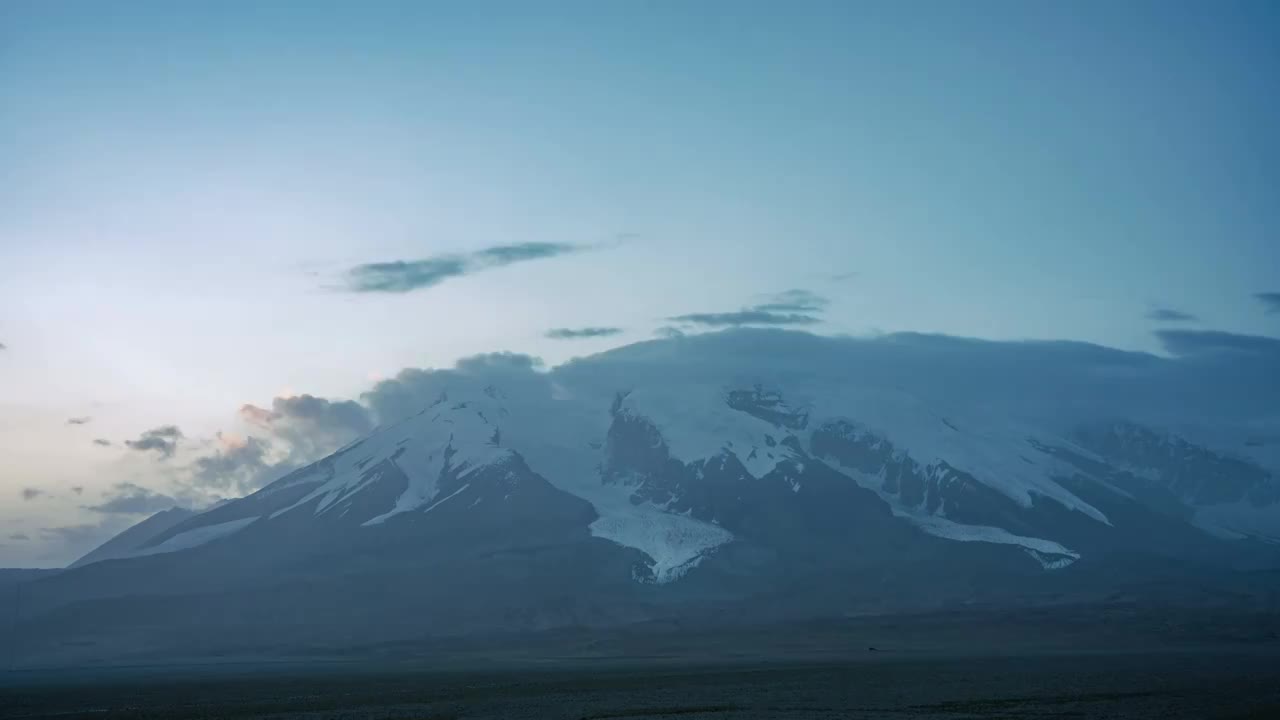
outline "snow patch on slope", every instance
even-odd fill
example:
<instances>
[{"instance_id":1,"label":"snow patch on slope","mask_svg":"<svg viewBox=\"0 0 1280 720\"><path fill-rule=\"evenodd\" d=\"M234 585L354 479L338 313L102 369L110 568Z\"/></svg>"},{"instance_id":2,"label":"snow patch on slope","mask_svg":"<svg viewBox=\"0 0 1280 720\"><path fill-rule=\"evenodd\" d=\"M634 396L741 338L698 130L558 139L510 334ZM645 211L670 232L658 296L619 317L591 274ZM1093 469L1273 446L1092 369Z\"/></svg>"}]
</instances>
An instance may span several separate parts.
<instances>
[{"instance_id":1,"label":"snow patch on slope","mask_svg":"<svg viewBox=\"0 0 1280 720\"><path fill-rule=\"evenodd\" d=\"M591 534L626 547L637 549L650 557L654 582L664 584L678 579L697 566L706 555L716 548L733 540L733 535L723 528L686 516L666 512L655 506L645 503L623 507L620 503L607 508L608 512L600 512L600 517L590 525Z\"/></svg>"},{"instance_id":2,"label":"snow patch on slope","mask_svg":"<svg viewBox=\"0 0 1280 720\"><path fill-rule=\"evenodd\" d=\"M173 552L197 547L219 539L227 537L241 530L259 519L255 516L197 528L172 536L160 544L131 553L128 557L136 557Z\"/></svg>"},{"instance_id":3,"label":"snow patch on slope","mask_svg":"<svg viewBox=\"0 0 1280 720\"><path fill-rule=\"evenodd\" d=\"M1079 554L1056 542L1044 539L1016 535L1002 528L961 524L938 516L907 513L894 509L895 516L903 518L928 534L947 539L963 542L981 542L1019 546L1029 551L1047 569L1054 569L1068 565L1080 558ZM1059 562L1064 559L1068 560L1065 565Z\"/></svg>"},{"instance_id":4,"label":"snow patch on slope","mask_svg":"<svg viewBox=\"0 0 1280 720\"><path fill-rule=\"evenodd\" d=\"M1057 569L1068 566L1080 558L1080 554L1056 542L1046 539L1016 535L1002 528L959 523L942 516L932 514L922 510L905 508L900 505L897 497L884 491L883 474L871 475L847 468L834 461L828 461L830 465L865 489L872 490L888 504L893 515L909 522L928 534L945 539L963 542L983 542L1021 546L1046 569Z\"/></svg>"},{"instance_id":5,"label":"snow patch on slope","mask_svg":"<svg viewBox=\"0 0 1280 720\"><path fill-rule=\"evenodd\" d=\"M1104 514L1054 481L1054 475L1072 476L1075 471L1062 461L1037 449L1030 440L1037 439L1038 431L1015 420L1004 418L995 419L967 413L944 412L905 392L858 387L834 388L813 400L813 404L818 421L845 420L889 439L895 447L925 467L945 463L966 473L1025 508L1031 508L1034 495L1049 499L1107 525L1111 524ZM1040 440L1047 445L1059 444Z\"/></svg>"},{"instance_id":6,"label":"snow patch on slope","mask_svg":"<svg viewBox=\"0 0 1280 720\"><path fill-rule=\"evenodd\" d=\"M648 420L658 429L672 457L686 464L715 457L723 452L733 454L753 477L761 478L773 471L780 462L795 458L795 452L780 443L789 433L764 420L729 407L723 390L712 386L697 386L663 385L634 390L622 402L620 411Z\"/></svg>"},{"instance_id":7,"label":"snow patch on slope","mask_svg":"<svg viewBox=\"0 0 1280 720\"><path fill-rule=\"evenodd\" d=\"M589 528L592 535L642 552L651 560L652 582L668 583L679 579L698 565L705 556L735 538L728 530L684 515L672 514L650 503L635 504L631 502L632 488L624 484L602 482L600 471L601 448L612 419L607 401L593 396L585 402L562 394L545 406L522 407L508 419L509 429L504 427L504 437L519 449L528 466L559 489L591 503L598 516Z\"/></svg>"}]
</instances>

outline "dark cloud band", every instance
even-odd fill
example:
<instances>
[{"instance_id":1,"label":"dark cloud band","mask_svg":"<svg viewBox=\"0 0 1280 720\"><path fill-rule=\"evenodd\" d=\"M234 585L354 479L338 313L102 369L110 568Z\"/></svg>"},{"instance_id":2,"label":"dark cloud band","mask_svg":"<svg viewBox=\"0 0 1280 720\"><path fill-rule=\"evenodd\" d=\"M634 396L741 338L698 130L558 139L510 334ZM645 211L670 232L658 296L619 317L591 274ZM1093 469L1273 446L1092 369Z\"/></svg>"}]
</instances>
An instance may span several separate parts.
<instances>
[{"instance_id":1,"label":"dark cloud band","mask_svg":"<svg viewBox=\"0 0 1280 720\"><path fill-rule=\"evenodd\" d=\"M822 312L829 302L827 298L807 290L801 289L793 289L775 295L768 302L753 306L752 310L769 312L792 313L809 313Z\"/></svg>"},{"instance_id":2,"label":"dark cloud band","mask_svg":"<svg viewBox=\"0 0 1280 720\"><path fill-rule=\"evenodd\" d=\"M1166 351L1175 356L1188 357L1221 353L1238 353L1274 356L1280 361L1280 339L1269 337L1237 334L1223 331L1201 330L1159 330L1156 334Z\"/></svg>"},{"instance_id":3,"label":"dark cloud band","mask_svg":"<svg viewBox=\"0 0 1280 720\"><path fill-rule=\"evenodd\" d=\"M672 322L717 327L748 325L793 326L813 325L821 321L815 316L799 313L781 313L755 309L749 309L733 312L711 313L693 313L667 318Z\"/></svg>"},{"instance_id":4,"label":"dark cloud band","mask_svg":"<svg viewBox=\"0 0 1280 720\"><path fill-rule=\"evenodd\" d=\"M615 336L623 332L622 328L612 327L585 327L583 328L556 328L546 331L545 337L558 340L568 340L605 337Z\"/></svg>"},{"instance_id":5,"label":"dark cloud band","mask_svg":"<svg viewBox=\"0 0 1280 720\"><path fill-rule=\"evenodd\" d=\"M178 440L182 439L184 436L180 429L172 425L166 425L145 432L136 440L128 440L124 442L127 447L140 452L155 451L164 459L171 458L176 450Z\"/></svg>"},{"instance_id":6,"label":"dark cloud band","mask_svg":"<svg viewBox=\"0 0 1280 720\"><path fill-rule=\"evenodd\" d=\"M1192 314L1171 308L1154 308L1145 315L1147 319L1155 322L1170 323L1193 322L1198 321L1198 317Z\"/></svg>"},{"instance_id":7,"label":"dark cloud band","mask_svg":"<svg viewBox=\"0 0 1280 720\"><path fill-rule=\"evenodd\" d=\"M446 280L518 263L576 253L586 249L582 246L559 243L522 243L488 248L468 254L438 256L421 260L384 262L359 265L348 270L345 290L358 293L405 293L438 285Z\"/></svg>"},{"instance_id":8,"label":"dark cloud band","mask_svg":"<svg viewBox=\"0 0 1280 720\"><path fill-rule=\"evenodd\" d=\"M764 302L737 311L725 312L703 312L680 315L667 318L669 322L688 325L699 325L707 327L731 327L748 325L763 326L790 326L794 327L812 325L822 321L817 316L824 311L829 302L826 297L805 289L792 289L771 296Z\"/></svg>"}]
</instances>

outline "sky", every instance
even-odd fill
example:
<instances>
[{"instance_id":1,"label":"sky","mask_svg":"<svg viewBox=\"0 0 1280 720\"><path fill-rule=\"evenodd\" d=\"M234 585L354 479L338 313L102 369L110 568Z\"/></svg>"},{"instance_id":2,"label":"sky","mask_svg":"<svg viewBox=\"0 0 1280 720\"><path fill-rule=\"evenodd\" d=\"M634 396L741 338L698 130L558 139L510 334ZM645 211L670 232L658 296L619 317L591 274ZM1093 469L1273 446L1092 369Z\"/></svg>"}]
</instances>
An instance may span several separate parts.
<instances>
[{"instance_id":1,"label":"sky","mask_svg":"<svg viewBox=\"0 0 1280 720\"><path fill-rule=\"evenodd\" d=\"M275 438L277 456L321 452L334 442L323 423L352 409L342 403L405 368L444 367L475 353L515 350L551 365L679 328L686 333L747 324L862 336L908 330L998 340L1067 339L1162 355L1171 349L1155 332L1172 327L1275 338L1280 325L1280 8L1272 2L559 2L53 3L16 0L0 4L0 566L57 565L172 498L177 451L255 452L254 428Z\"/></svg>"}]
</instances>

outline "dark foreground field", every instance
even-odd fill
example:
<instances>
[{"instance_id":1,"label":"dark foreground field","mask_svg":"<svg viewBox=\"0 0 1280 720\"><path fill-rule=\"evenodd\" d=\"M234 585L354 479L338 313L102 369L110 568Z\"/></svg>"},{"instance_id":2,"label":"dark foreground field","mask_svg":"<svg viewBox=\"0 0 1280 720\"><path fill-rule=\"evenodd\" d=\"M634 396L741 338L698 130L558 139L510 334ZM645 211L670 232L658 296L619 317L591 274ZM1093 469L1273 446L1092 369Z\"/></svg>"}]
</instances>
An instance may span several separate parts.
<instances>
[{"instance_id":1,"label":"dark foreground field","mask_svg":"<svg viewBox=\"0 0 1280 720\"><path fill-rule=\"evenodd\" d=\"M224 666L216 668L138 668L76 673L9 675L0 691L0 718L437 718L624 719L668 718L718 720L828 718L1280 718L1280 658L1271 653L1164 652L969 658L905 657L869 652L867 659L818 664L763 664L677 667L672 665L471 672L376 670L349 663L303 668Z\"/></svg>"}]
</instances>

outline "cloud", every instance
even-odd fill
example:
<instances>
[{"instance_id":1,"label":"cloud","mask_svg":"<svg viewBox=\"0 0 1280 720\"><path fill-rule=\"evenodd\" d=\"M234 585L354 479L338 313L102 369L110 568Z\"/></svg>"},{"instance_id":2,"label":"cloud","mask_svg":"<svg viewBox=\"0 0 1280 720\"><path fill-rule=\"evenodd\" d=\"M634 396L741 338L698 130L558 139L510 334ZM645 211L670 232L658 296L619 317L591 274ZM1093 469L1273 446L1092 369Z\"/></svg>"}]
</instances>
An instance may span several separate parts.
<instances>
[{"instance_id":1,"label":"cloud","mask_svg":"<svg viewBox=\"0 0 1280 720\"><path fill-rule=\"evenodd\" d=\"M185 436L175 425L166 425L146 431L136 440L125 440L125 445L134 450L142 452L154 450L164 459L171 458L176 450L177 442Z\"/></svg>"},{"instance_id":2,"label":"cloud","mask_svg":"<svg viewBox=\"0 0 1280 720\"><path fill-rule=\"evenodd\" d=\"M615 336L623 332L622 328L612 327L585 327L583 328L556 328L548 330L544 336L550 339L565 340L605 337Z\"/></svg>"},{"instance_id":3,"label":"cloud","mask_svg":"<svg viewBox=\"0 0 1280 720\"><path fill-rule=\"evenodd\" d=\"M1273 314L1280 313L1280 292L1262 292L1255 294L1255 298L1263 304L1268 314Z\"/></svg>"},{"instance_id":4,"label":"cloud","mask_svg":"<svg viewBox=\"0 0 1280 720\"><path fill-rule=\"evenodd\" d=\"M799 326L815 324L821 321L818 318L808 314L792 313L779 313L756 309L748 309L734 312L708 313L694 313L670 317L669 321L677 323L722 327L746 325Z\"/></svg>"},{"instance_id":5,"label":"cloud","mask_svg":"<svg viewBox=\"0 0 1280 720\"><path fill-rule=\"evenodd\" d=\"M733 312L701 312L668 317L667 320L674 323L700 325L711 327L732 327L748 325L781 327L786 326L796 327L816 324L822 321L816 316L822 313L829 302L826 297L805 289L792 289L768 297L767 301Z\"/></svg>"},{"instance_id":6,"label":"cloud","mask_svg":"<svg viewBox=\"0 0 1280 720\"><path fill-rule=\"evenodd\" d=\"M1221 331L1203 330L1159 330L1156 334L1167 352L1174 356L1187 357L1224 353L1271 356L1280 361L1280 339L1262 336L1244 335Z\"/></svg>"},{"instance_id":7,"label":"cloud","mask_svg":"<svg viewBox=\"0 0 1280 720\"><path fill-rule=\"evenodd\" d=\"M104 496L105 500L100 504L86 507L87 509L104 514L151 514L177 506L179 503L172 497L129 482L115 484Z\"/></svg>"},{"instance_id":8,"label":"cloud","mask_svg":"<svg viewBox=\"0 0 1280 720\"><path fill-rule=\"evenodd\" d=\"M241 411L247 418L256 424L269 425L280 421L301 420L361 431L370 430L370 420L365 409L357 403L349 400L333 401L307 394L273 398L271 411L249 404L244 405Z\"/></svg>"},{"instance_id":9,"label":"cloud","mask_svg":"<svg viewBox=\"0 0 1280 720\"><path fill-rule=\"evenodd\" d=\"M403 370L393 378L376 383L373 388L360 396L380 422L386 424L411 416L452 393L465 392L470 393L501 394L511 401L510 407L525 401L552 397L552 387L546 372L541 371L543 364L539 358L519 353L502 352L478 355L460 359L453 368L443 369L410 368Z\"/></svg>"},{"instance_id":10,"label":"cloud","mask_svg":"<svg viewBox=\"0 0 1280 720\"><path fill-rule=\"evenodd\" d=\"M1146 318L1151 321L1169 323L1192 322L1197 322L1199 317L1173 308L1162 307L1152 309L1146 314Z\"/></svg>"},{"instance_id":11,"label":"cloud","mask_svg":"<svg viewBox=\"0 0 1280 720\"><path fill-rule=\"evenodd\" d=\"M269 431L276 438L308 456L318 452L329 452L358 437L368 434L375 426L366 408L352 400L333 401L306 394L294 396L274 398L270 409L248 404L241 407L240 415L247 423Z\"/></svg>"},{"instance_id":12,"label":"cloud","mask_svg":"<svg viewBox=\"0 0 1280 720\"><path fill-rule=\"evenodd\" d=\"M366 293L370 292L403 293L435 286L449 278L462 276L468 273L466 261L461 258L436 258L419 261L398 261L358 265L348 272L348 289L353 292Z\"/></svg>"},{"instance_id":13,"label":"cloud","mask_svg":"<svg viewBox=\"0 0 1280 720\"><path fill-rule=\"evenodd\" d=\"M479 373L489 371L513 371L520 373L535 370L544 366L543 361L537 357L521 353L504 351L502 352L484 353L462 358L456 362L456 369L466 373Z\"/></svg>"},{"instance_id":14,"label":"cloud","mask_svg":"<svg viewBox=\"0 0 1280 720\"><path fill-rule=\"evenodd\" d=\"M1193 424L1218 434L1231 427L1246 428L1234 437L1280 434L1280 372L1280 340L1264 338L1252 344L1239 338L1202 343L1208 347L1249 348L1245 350L1168 356L1124 351L1078 342L1001 342L934 335L903 333L859 338L823 336L796 330L736 328L717 332L691 334L679 342L638 343L563 364L549 373L551 381L576 397L585 394L584 387L606 396L625 382L627 387L642 387L647 383L693 382L707 387L730 382L763 383L795 389L797 402L817 401L831 390L853 383L885 393L904 392L930 406L989 409L1013 416L1044 419L1047 427L1062 428L1077 421L1122 418L1172 428Z\"/></svg>"},{"instance_id":15,"label":"cloud","mask_svg":"<svg viewBox=\"0 0 1280 720\"><path fill-rule=\"evenodd\" d=\"M29 541L30 537L26 534L20 532L9 535L9 539L16 541Z\"/></svg>"},{"instance_id":16,"label":"cloud","mask_svg":"<svg viewBox=\"0 0 1280 720\"><path fill-rule=\"evenodd\" d=\"M671 326L663 326L655 329L654 334L656 337L670 339L685 337L686 333L678 328Z\"/></svg>"},{"instance_id":17,"label":"cloud","mask_svg":"<svg viewBox=\"0 0 1280 720\"><path fill-rule=\"evenodd\" d=\"M218 437L224 446L212 455L197 458L192 465L192 483L202 488L211 488L223 491L247 492L256 490L292 469L296 469L296 465L286 460L284 466L269 459L271 445L268 441L253 437L235 441L227 441L222 433Z\"/></svg>"},{"instance_id":18,"label":"cloud","mask_svg":"<svg viewBox=\"0 0 1280 720\"><path fill-rule=\"evenodd\" d=\"M800 313L821 312L829 302L827 298L803 289L792 289L776 295L768 302L754 306L752 310L769 312Z\"/></svg>"},{"instance_id":19,"label":"cloud","mask_svg":"<svg viewBox=\"0 0 1280 720\"><path fill-rule=\"evenodd\" d=\"M94 445L105 447L108 447L112 445L111 441L107 439L101 438L97 438L92 441Z\"/></svg>"},{"instance_id":20,"label":"cloud","mask_svg":"<svg viewBox=\"0 0 1280 720\"><path fill-rule=\"evenodd\" d=\"M518 263L581 252L585 247L572 244L531 242L511 245L495 246L467 254L452 254L411 261L402 260L358 265L347 271L345 290L358 293L403 293L433 287L447 280Z\"/></svg>"},{"instance_id":21,"label":"cloud","mask_svg":"<svg viewBox=\"0 0 1280 720\"><path fill-rule=\"evenodd\" d=\"M255 491L290 472L320 459L374 430L374 422L368 410L358 402L347 400L330 400L306 394L274 398L269 409L247 403L240 408L239 415L245 423L267 434L261 437L242 437L229 433L217 433L218 448L212 453L196 458L187 469L186 477L179 481L186 492L192 493L192 503L208 501L210 493L235 495Z\"/></svg>"},{"instance_id":22,"label":"cloud","mask_svg":"<svg viewBox=\"0 0 1280 720\"><path fill-rule=\"evenodd\" d=\"M36 488L27 487L21 490L21 496L24 501L30 501L47 494L43 491Z\"/></svg>"},{"instance_id":23,"label":"cloud","mask_svg":"<svg viewBox=\"0 0 1280 720\"><path fill-rule=\"evenodd\" d=\"M240 408L239 413L243 419L251 424L266 427L276 418L271 411L251 404L245 404Z\"/></svg>"},{"instance_id":24,"label":"cloud","mask_svg":"<svg viewBox=\"0 0 1280 720\"><path fill-rule=\"evenodd\" d=\"M0 341L0 351L3 351L8 350L8 346Z\"/></svg>"},{"instance_id":25,"label":"cloud","mask_svg":"<svg viewBox=\"0 0 1280 720\"><path fill-rule=\"evenodd\" d=\"M498 267L520 262L557 256L580 251L582 248L574 245L557 243L541 243L533 242L520 244L493 247L475 253L471 256L489 267Z\"/></svg>"},{"instance_id":26,"label":"cloud","mask_svg":"<svg viewBox=\"0 0 1280 720\"><path fill-rule=\"evenodd\" d=\"M83 416L81 417L74 417L67 420L67 425L83 425L87 424L91 422L92 418L87 416Z\"/></svg>"}]
</instances>

